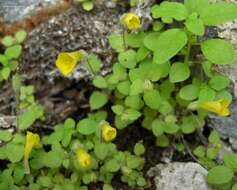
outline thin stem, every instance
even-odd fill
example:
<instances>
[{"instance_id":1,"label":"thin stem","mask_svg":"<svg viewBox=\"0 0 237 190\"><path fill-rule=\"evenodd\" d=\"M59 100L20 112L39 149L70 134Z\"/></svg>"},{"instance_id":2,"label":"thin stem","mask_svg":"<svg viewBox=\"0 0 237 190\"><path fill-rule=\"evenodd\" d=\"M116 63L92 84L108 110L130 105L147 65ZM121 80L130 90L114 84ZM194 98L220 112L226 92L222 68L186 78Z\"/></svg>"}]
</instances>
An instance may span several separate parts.
<instances>
[{"instance_id":1,"label":"thin stem","mask_svg":"<svg viewBox=\"0 0 237 190\"><path fill-rule=\"evenodd\" d=\"M125 51L127 48L126 39L127 33L126 29L123 28L123 43Z\"/></svg>"}]
</instances>

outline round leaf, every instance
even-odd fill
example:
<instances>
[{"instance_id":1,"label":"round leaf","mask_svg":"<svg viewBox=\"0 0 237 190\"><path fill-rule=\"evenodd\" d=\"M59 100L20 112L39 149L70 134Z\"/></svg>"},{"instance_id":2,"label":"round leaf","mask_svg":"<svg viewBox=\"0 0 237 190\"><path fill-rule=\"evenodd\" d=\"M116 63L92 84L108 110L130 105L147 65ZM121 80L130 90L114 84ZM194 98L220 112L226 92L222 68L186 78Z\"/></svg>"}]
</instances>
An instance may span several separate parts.
<instances>
[{"instance_id":1,"label":"round leaf","mask_svg":"<svg viewBox=\"0 0 237 190\"><path fill-rule=\"evenodd\" d=\"M166 62L175 55L186 45L187 41L187 36L185 32L180 29L170 29L168 30L167 30L161 34L160 35L157 40L157 45L154 54L154 62L160 64L162 64Z\"/></svg>"},{"instance_id":2,"label":"round leaf","mask_svg":"<svg viewBox=\"0 0 237 190\"><path fill-rule=\"evenodd\" d=\"M182 88L181 89L179 93L180 97L185 100L191 100L189 101L196 99L198 97L199 93L199 89L196 85L190 84L191 85L187 85Z\"/></svg>"},{"instance_id":3,"label":"round leaf","mask_svg":"<svg viewBox=\"0 0 237 190\"><path fill-rule=\"evenodd\" d=\"M208 182L209 183L215 185L223 185L229 183L231 181L234 174L232 170L229 168L225 166L217 166L213 168L209 171L207 178Z\"/></svg>"},{"instance_id":4,"label":"round leaf","mask_svg":"<svg viewBox=\"0 0 237 190\"><path fill-rule=\"evenodd\" d=\"M189 78L190 74L190 71L188 65L187 65L183 63L176 63L172 64L172 65L170 69L169 76L170 82L174 83L181 82Z\"/></svg>"},{"instance_id":5,"label":"round leaf","mask_svg":"<svg viewBox=\"0 0 237 190\"><path fill-rule=\"evenodd\" d=\"M89 103L92 110L98 109L102 107L107 103L108 99L107 95L104 93L98 91L94 91L96 92L93 92L91 96L90 95Z\"/></svg>"},{"instance_id":6,"label":"round leaf","mask_svg":"<svg viewBox=\"0 0 237 190\"><path fill-rule=\"evenodd\" d=\"M85 119L80 120L78 124L77 125L77 129L80 133L84 135L88 135L93 133L95 132L97 127L97 123L94 120L87 118Z\"/></svg>"},{"instance_id":7,"label":"round leaf","mask_svg":"<svg viewBox=\"0 0 237 190\"><path fill-rule=\"evenodd\" d=\"M232 45L228 42L224 40L220 39L209 39L211 40L204 41L201 45L201 49L205 57L211 62L217 64L231 64L236 60L237 56L235 50Z\"/></svg>"}]
</instances>

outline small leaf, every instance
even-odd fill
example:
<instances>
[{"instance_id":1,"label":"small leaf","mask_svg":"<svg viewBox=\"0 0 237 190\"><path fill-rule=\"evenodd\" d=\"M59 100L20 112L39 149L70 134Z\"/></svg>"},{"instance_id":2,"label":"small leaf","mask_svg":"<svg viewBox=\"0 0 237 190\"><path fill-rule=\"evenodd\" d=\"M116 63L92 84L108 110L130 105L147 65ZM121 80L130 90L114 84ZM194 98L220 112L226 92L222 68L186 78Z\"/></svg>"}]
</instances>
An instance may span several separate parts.
<instances>
[{"instance_id":1,"label":"small leaf","mask_svg":"<svg viewBox=\"0 0 237 190\"><path fill-rule=\"evenodd\" d=\"M113 33L113 35L112 33L109 37L109 40L110 46L118 52L120 52L124 51L124 42L123 37L122 35Z\"/></svg>"},{"instance_id":2,"label":"small leaf","mask_svg":"<svg viewBox=\"0 0 237 190\"><path fill-rule=\"evenodd\" d=\"M101 159L99 160L104 160L109 152L108 152L109 150L107 144L103 143L98 143L100 144L96 144L94 148L95 156L96 154L97 158Z\"/></svg>"},{"instance_id":3,"label":"small leaf","mask_svg":"<svg viewBox=\"0 0 237 190\"><path fill-rule=\"evenodd\" d=\"M124 109L124 107L120 105L114 105L113 107L112 105L112 110L115 114L120 115L123 113Z\"/></svg>"},{"instance_id":4,"label":"small leaf","mask_svg":"<svg viewBox=\"0 0 237 190\"><path fill-rule=\"evenodd\" d=\"M158 42L159 44L158 37L159 37L161 33L159 32L153 32L146 34L146 35L144 39L144 43L145 47L146 47L151 50L154 51L158 48L159 48Z\"/></svg>"},{"instance_id":5,"label":"small leaf","mask_svg":"<svg viewBox=\"0 0 237 190\"><path fill-rule=\"evenodd\" d=\"M199 36L203 36L205 31L205 28L202 20L198 18L194 18L190 17L186 20L185 24L188 30L194 34Z\"/></svg>"},{"instance_id":6,"label":"small leaf","mask_svg":"<svg viewBox=\"0 0 237 190\"><path fill-rule=\"evenodd\" d=\"M100 76L96 76L93 81L93 85L96 87L101 88L106 88L107 86L107 82L104 77Z\"/></svg>"},{"instance_id":7,"label":"small leaf","mask_svg":"<svg viewBox=\"0 0 237 190\"><path fill-rule=\"evenodd\" d=\"M200 14L202 10L202 9L206 8L209 4L209 1L207 0L184 0L184 4L187 9L191 15L191 13L196 13Z\"/></svg>"},{"instance_id":8,"label":"small leaf","mask_svg":"<svg viewBox=\"0 0 237 190\"><path fill-rule=\"evenodd\" d=\"M169 146L169 140L167 136L165 135L160 135L162 136L158 136L156 141L156 145L160 147L165 147Z\"/></svg>"},{"instance_id":9,"label":"small leaf","mask_svg":"<svg viewBox=\"0 0 237 190\"><path fill-rule=\"evenodd\" d=\"M15 38L18 43L22 43L26 38L27 37L27 33L23 30L18 31L15 35Z\"/></svg>"},{"instance_id":10,"label":"small leaf","mask_svg":"<svg viewBox=\"0 0 237 190\"><path fill-rule=\"evenodd\" d=\"M130 88L130 95L137 95L143 92L144 88L144 81L140 80L141 79L137 79L133 81Z\"/></svg>"},{"instance_id":11,"label":"small leaf","mask_svg":"<svg viewBox=\"0 0 237 190\"><path fill-rule=\"evenodd\" d=\"M1 40L3 41L1 41L4 46L9 47L13 45L14 43L14 38L13 38L10 36L6 36Z\"/></svg>"},{"instance_id":12,"label":"small leaf","mask_svg":"<svg viewBox=\"0 0 237 190\"><path fill-rule=\"evenodd\" d=\"M80 133L84 135L88 135L93 133L95 132L97 127L97 123L94 120L87 118L85 119L80 120L78 124L77 125L77 129Z\"/></svg>"},{"instance_id":13,"label":"small leaf","mask_svg":"<svg viewBox=\"0 0 237 190\"><path fill-rule=\"evenodd\" d=\"M186 45L187 41L187 36L185 32L180 29L170 29L160 34L160 35L157 40L157 44L156 49L154 53L154 63L161 64L165 63L166 62L171 58L174 56Z\"/></svg>"},{"instance_id":14,"label":"small leaf","mask_svg":"<svg viewBox=\"0 0 237 190\"><path fill-rule=\"evenodd\" d=\"M11 72L10 68L8 67L4 67L1 71L1 75L3 79L7 80Z\"/></svg>"},{"instance_id":15,"label":"small leaf","mask_svg":"<svg viewBox=\"0 0 237 190\"><path fill-rule=\"evenodd\" d=\"M145 152L145 148L143 144L141 143L136 143L134 147L134 151L135 155L139 156L144 154Z\"/></svg>"},{"instance_id":16,"label":"small leaf","mask_svg":"<svg viewBox=\"0 0 237 190\"><path fill-rule=\"evenodd\" d=\"M201 101L211 101L215 99L216 93L214 90L207 86L203 88L202 87L199 93L199 95L198 100Z\"/></svg>"},{"instance_id":17,"label":"small leaf","mask_svg":"<svg viewBox=\"0 0 237 190\"><path fill-rule=\"evenodd\" d=\"M220 39L211 39L203 42L202 41L201 48L201 49L205 57L211 62L217 64L231 64L236 60L237 56L235 50L232 45L228 42L224 40Z\"/></svg>"},{"instance_id":18,"label":"small leaf","mask_svg":"<svg viewBox=\"0 0 237 190\"><path fill-rule=\"evenodd\" d=\"M140 109L143 104L139 95L129 95L131 96L127 96L125 100L125 105L128 107L135 109Z\"/></svg>"},{"instance_id":19,"label":"small leaf","mask_svg":"<svg viewBox=\"0 0 237 190\"><path fill-rule=\"evenodd\" d=\"M152 123L152 131L155 136L159 136L162 135L166 126L164 122L159 119L155 119Z\"/></svg>"},{"instance_id":20,"label":"small leaf","mask_svg":"<svg viewBox=\"0 0 237 190\"><path fill-rule=\"evenodd\" d=\"M138 48L143 46L143 40L145 36L146 36L144 32L139 32L137 33L129 33L126 37L126 45L128 45L130 47L134 48Z\"/></svg>"},{"instance_id":21,"label":"small leaf","mask_svg":"<svg viewBox=\"0 0 237 190\"><path fill-rule=\"evenodd\" d=\"M182 87L179 93L179 94L182 99L190 101L196 99L198 97L199 93L199 89L196 85L190 84L191 85L187 85L183 87Z\"/></svg>"},{"instance_id":22,"label":"small leaf","mask_svg":"<svg viewBox=\"0 0 237 190\"><path fill-rule=\"evenodd\" d=\"M3 130L5 131L1 130L0 130L0 140L3 141L7 141L11 140L12 136L12 133L8 131Z\"/></svg>"},{"instance_id":23,"label":"small leaf","mask_svg":"<svg viewBox=\"0 0 237 190\"><path fill-rule=\"evenodd\" d=\"M190 74L190 71L188 65L187 65L183 63L173 63L170 69L169 76L170 82L174 83L181 82L189 78Z\"/></svg>"},{"instance_id":24,"label":"small leaf","mask_svg":"<svg viewBox=\"0 0 237 190\"><path fill-rule=\"evenodd\" d=\"M223 157L224 164L229 168L231 168L235 173L237 170L237 155L233 153L225 153L225 155Z\"/></svg>"},{"instance_id":25,"label":"small leaf","mask_svg":"<svg viewBox=\"0 0 237 190\"><path fill-rule=\"evenodd\" d=\"M223 24L224 23L233 20L237 18L237 4L233 3L222 2L220 3L216 3L210 4L204 8L203 9L201 12L201 18L203 21L205 25L210 25L210 26Z\"/></svg>"},{"instance_id":26,"label":"small leaf","mask_svg":"<svg viewBox=\"0 0 237 190\"><path fill-rule=\"evenodd\" d=\"M173 19L180 21L184 20L187 16L187 12L186 8L183 4L175 2L170 2L164 1L166 2L162 2L159 6L157 5L153 6L151 11L152 13L153 18L161 18L164 23L170 23L174 20Z\"/></svg>"},{"instance_id":27,"label":"small leaf","mask_svg":"<svg viewBox=\"0 0 237 190\"><path fill-rule=\"evenodd\" d=\"M131 69L135 67L136 65L136 52L133 50L127 50L127 51L120 53L118 57L120 63L125 67Z\"/></svg>"},{"instance_id":28,"label":"small leaf","mask_svg":"<svg viewBox=\"0 0 237 190\"><path fill-rule=\"evenodd\" d=\"M199 147L195 148L193 152L195 156L199 157L200 158L206 157L205 156L205 148L202 146L197 146Z\"/></svg>"},{"instance_id":29,"label":"small leaf","mask_svg":"<svg viewBox=\"0 0 237 190\"><path fill-rule=\"evenodd\" d=\"M227 166L217 166L215 167L210 170L209 170L207 178L208 183L215 185L223 185L229 183L231 181L234 174L232 170L231 169L226 167Z\"/></svg>"},{"instance_id":30,"label":"small leaf","mask_svg":"<svg viewBox=\"0 0 237 190\"><path fill-rule=\"evenodd\" d=\"M94 91L96 92L93 92L91 96L90 95L89 103L92 110L98 109L102 107L106 104L108 100L108 96L104 93L98 91Z\"/></svg>"},{"instance_id":31,"label":"small leaf","mask_svg":"<svg viewBox=\"0 0 237 190\"><path fill-rule=\"evenodd\" d=\"M8 59L15 59L19 58L19 57L21 54L22 50L22 46L20 45L16 45L9 47L5 50L5 54Z\"/></svg>"},{"instance_id":32,"label":"small leaf","mask_svg":"<svg viewBox=\"0 0 237 190\"><path fill-rule=\"evenodd\" d=\"M102 66L102 63L100 59L94 54L90 54L88 57L88 64L87 66L89 70L93 73L95 73L99 72Z\"/></svg>"},{"instance_id":33,"label":"small leaf","mask_svg":"<svg viewBox=\"0 0 237 190\"><path fill-rule=\"evenodd\" d=\"M128 95L129 93L131 84L129 80L125 80L127 81L120 82L117 86L118 91L122 94L124 95Z\"/></svg>"},{"instance_id":34,"label":"small leaf","mask_svg":"<svg viewBox=\"0 0 237 190\"><path fill-rule=\"evenodd\" d=\"M87 11L91 11L92 10L94 6L92 1L86 1L82 3L82 5L83 9Z\"/></svg>"},{"instance_id":35,"label":"small leaf","mask_svg":"<svg viewBox=\"0 0 237 190\"><path fill-rule=\"evenodd\" d=\"M227 87L230 83L230 79L228 77L220 75L215 75L217 76L213 76L209 82L209 84L213 89L218 90L218 91L223 89Z\"/></svg>"},{"instance_id":36,"label":"small leaf","mask_svg":"<svg viewBox=\"0 0 237 190\"><path fill-rule=\"evenodd\" d=\"M143 96L146 105L152 109L158 110L161 102L162 101L159 93L157 90L153 89L154 90L148 90L144 92L144 98Z\"/></svg>"}]
</instances>

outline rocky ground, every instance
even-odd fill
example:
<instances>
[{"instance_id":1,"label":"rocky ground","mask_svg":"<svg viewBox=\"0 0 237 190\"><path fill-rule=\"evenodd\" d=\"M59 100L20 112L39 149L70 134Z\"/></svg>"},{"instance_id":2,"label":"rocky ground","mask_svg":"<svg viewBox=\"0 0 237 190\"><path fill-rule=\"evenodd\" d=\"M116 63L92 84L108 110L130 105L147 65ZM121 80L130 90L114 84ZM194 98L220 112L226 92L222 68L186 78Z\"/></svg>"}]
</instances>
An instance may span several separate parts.
<instances>
[{"instance_id":1,"label":"rocky ground","mask_svg":"<svg viewBox=\"0 0 237 190\"><path fill-rule=\"evenodd\" d=\"M90 77L83 65L78 65L76 72L67 79L60 76L54 65L57 54L62 51L69 51L78 49L82 49L92 53L96 53L104 64L104 73L109 72L111 63L113 62L113 53L108 44L108 35L113 32L122 30L119 23L120 16L129 8L125 5L121 5L117 6L105 0L97 2L94 10L90 12L83 11L80 7L72 5L70 1L58 0L25 0L23 1L0 1L0 21L6 26L12 29L11 26L24 27L29 31L29 35L24 47L24 56L22 57L20 70L26 84L31 84L35 86L36 90L36 98L45 107L46 113L46 119L43 127L50 127L70 116L75 117L77 120L85 116L88 110L88 102L87 98L92 88L90 84ZM164 150L154 147L154 139L148 135L144 138L144 131L141 129L136 130L136 133L129 129L122 134L123 140L118 140L119 148L123 149L128 146L132 147L134 142L130 142L131 136L135 141L142 138L147 148L147 164L145 168L150 178L153 185L148 190L158 189L159 190L211 190L206 183L204 178L208 172L198 164L192 162L192 157L185 155L181 156L177 156L174 149ZM235 96L231 107L232 115L227 118L220 118L210 114L208 125L218 130L226 141L232 145L233 149L237 150L237 100ZM14 126L15 116L14 110L15 106L14 97L14 93L10 87L10 83L6 82L1 88L0 95L0 128ZM220 37L228 39L237 47L237 20L215 29L214 34ZM216 68L221 72L228 74L233 82L232 92L237 97L237 63L232 66L223 68ZM54 15L48 13L47 9L54 10L54 6L60 5L61 9L56 11ZM46 14L43 20L34 21L38 11L41 14ZM0 27L0 35L2 36L10 31L10 29L6 30ZM140 14L148 13L145 6L144 9L140 9ZM127 189L127 187L117 184L122 189ZM149 15L145 15L147 20L149 21ZM29 27L29 21L33 22ZM150 169L151 165L156 167ZM155 166L158 162L162 163Z\"/></svg>"}]
</instances>

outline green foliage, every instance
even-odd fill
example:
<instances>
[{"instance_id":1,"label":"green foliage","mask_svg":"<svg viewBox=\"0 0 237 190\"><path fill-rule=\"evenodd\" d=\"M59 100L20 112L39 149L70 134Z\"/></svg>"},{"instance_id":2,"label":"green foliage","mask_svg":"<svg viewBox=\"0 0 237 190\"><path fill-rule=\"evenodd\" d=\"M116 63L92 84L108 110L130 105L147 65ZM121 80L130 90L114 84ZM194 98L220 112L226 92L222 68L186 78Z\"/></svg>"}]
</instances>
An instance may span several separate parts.
<instances>
[{"instance_id":1,"label":"green foliage","mask_svg":"<svg viewBox=\"0 0 237 190\"><path fill-rule=\"evenodd\" d=\"M236 18L237 5L229 3L211 3L207 0L184 0L184 3L165 1L152 6L151 11L153 19L152 30L132 32L125 31L121 34L110 34L109 43L118 55L114 60L110 74L101 76L102 62L96 54L88 54L86 65L93 78L93 84L97 89L92 92L89 98L90 114L78 121L69 118L63 123L54 126L50 134L44 134L41 140L41 147L33 148L29 158L29 165L32 172L28 175L23 174L25 169L22 164L26 142L25 130L33 127L35 122L44 119L43 107L34 100L34 88L30 86L22 86L20 76L16 74L13 78L13 87L19 96L19 114L17 118L17 132L13 134L5 131L0 134L0 140L5 143L0 149L0 160L7 160L8 166L0 171L0 189L62 189L87 190L90 183L103 182L103 190L112 190L111 181L119 173L122 181L132 187L143 187L147 184L142 172L144 164L145 147L140 140L133 148L134 155L127 151L119 151L115 143L105 141L104 135L109 135L104 132L107 116L117 129L121 130L129 126L143 127L154 135L156 139L155 145L164 148L173 145L180 153L184 153L186 145L179 141L185 136L202 130L205 123L207 112L199 108L200 102L226 100L232 100L231 95L227 90L230 80L213 69L216 64L232 64L237 58L235 50L230 43L220 39L202 39L206 26L221 24ZM232 180L237 170L237 159L235 154L223 154L223 165L218 166L216 161L223 146L217 131L212 131L208 139L208 144L204 146L200 144L193 150L193 154L201 164L210 169L207 179L209 183L216 188L225 189L237 189ZM26 37L25 31L18 31L14 37L7 36L1 40L5 48L4 54L0 54L0 80L7 80L16 69L22 50L21 44ZM89 11L93 9L93 0L77 0L85 10ZM139 2L135 0L130 0L131 6L136 6ZM82 149L87 162L81 162ZM193 55L195 49L201 50L199 56ZM89 163L89 167L83 167L83 163Z\"/></svg>"}]
</instances>

